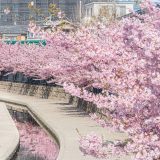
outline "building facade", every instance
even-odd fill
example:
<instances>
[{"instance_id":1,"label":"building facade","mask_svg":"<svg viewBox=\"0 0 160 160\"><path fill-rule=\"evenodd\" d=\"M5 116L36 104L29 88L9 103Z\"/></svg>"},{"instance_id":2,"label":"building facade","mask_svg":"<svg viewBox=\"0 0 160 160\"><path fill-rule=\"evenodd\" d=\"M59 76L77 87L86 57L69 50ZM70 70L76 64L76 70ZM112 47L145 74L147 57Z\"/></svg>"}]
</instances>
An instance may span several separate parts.
<instances>
[{"instance_id":1,"label":"building facade","mask_svg":"<svg viewBox=\"0 0 160 160\"><path fill-rule=\"evenodd\" d=\"M90 20L93 17L97 17L102 15L103 16L110 16L114 14L115 17L121 17L128 14L133 10L134 10L135 5L135 1L133 0L87 0L84 5L84 13L83 17L84 21Z\"/></svg>"},{"instance_id":2,"label":"building facade","mask_svg":"<svg viewBox=\"0 0 160 160\"><path fill-rule=\"evenodd\" d=\"M9 37L14 37L17 35L22 34L26 34L27 32L28 25L30 20L33 19L36 21L41 21L42 18L43 17L38 14L28 7L30 3L35 7L40 9L41 13L41 15L46 16L48 16L48 6L51 1L49 0L0 0L0 31L1 35L8 37L9 34Z\"/></svg>"},{"instance_id":3,"label":"building facade","mask_svg":"<svg viewBox=\"0 0 160 160\"><path fill-rule=\"evenodd\" d=\"M70 21L76 22L79 21L79 15L80 9L79 11L80 5L80 0L54 0L54 3L58 5L57 6L65 13L67 19Z\"/></svg>"},{"instance_id":4,"label":"building facade","mask_svg":"<svg viewBox=\"0 0 160 160\"><path fill-rule=\"evenodd\" d=\"M28 24L29 19L32 13L32 12L28 7L29 3L33 2L33 5L38 8L42 8L41 9L43 13L43 14L47 15L48 5L49 4L48 0L15 0L0 0L0 25L24 25ZM35 18L37 20L38 17L36 17L38 15L35 15L34 19ZM8 10L8 12L4 12L7 10Z\"/></svg>"},{"instance_id":5,"label":"building facade","mask_svg":"<svg viewBox=\"0 0 160 160\"><path fill-rule=\"evenodd\" d=\"M68 20L69 19L71 21L76 21L78 20L77 15L79 11L77 11L79 7L78 4L77 6L79 0L0 0L0 33L11 33L15 34L20 33L26 33L28 25L30 20L33 19L38 23L42 22L44 18L45 17L49 16L48 9L50 3L55 3L57 6L59 8L64 12ZM30 4L39 9L40 9L40 14L38 14L36 13L27 6Z\"/></svg>"}]
</instances>

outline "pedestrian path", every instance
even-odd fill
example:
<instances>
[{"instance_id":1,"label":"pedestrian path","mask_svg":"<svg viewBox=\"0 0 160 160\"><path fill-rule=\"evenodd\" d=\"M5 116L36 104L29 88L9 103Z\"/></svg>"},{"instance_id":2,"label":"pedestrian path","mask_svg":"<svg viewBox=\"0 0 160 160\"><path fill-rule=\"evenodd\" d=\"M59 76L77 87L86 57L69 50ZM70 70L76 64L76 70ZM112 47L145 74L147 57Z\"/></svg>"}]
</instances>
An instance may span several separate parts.
<instances>
[{"instance_id":1,"label":"pedestrian path","mask_svg":"<svg viewBox=\"0 0 160 160\"><path fill-rule=\"evenodd\" d=\"M82 136L93 131L99 135L103 135L104 136L106 140L110 140L111 141L117 139L123 140L127 138L127 135L123 133L114 132L109 130L104 129L100 127L93 121L83 112L77 110L77 108L65 103L65 102L59 100L45 99L41 99L34 97L26 96L22 95L18 95L10 93L0 92L0 101L9 103L22 105L26 106L33 116L37 118L40 123L58 139L60 146L60 152L58 158L58 160L94 160L96 159L90 156L83 156L79 149L79 143L78 145L79 136L76 130L77 128ZM131 160L131 157L129 156L118 158L116 156L111 159L114 160Z\"/></svg>"},{"instance_id":2,"label":"pedestrian path","mask_svg":"<svg viewBox=\"0 0 160 160\"><path fill-rule=\"evenodd\" d=\"M17 148L19 144L19 134L17 129L7 109L5 104L4 103L0 103L0 160L8 160L14 155Z\"/></svg>"}]
</instances>

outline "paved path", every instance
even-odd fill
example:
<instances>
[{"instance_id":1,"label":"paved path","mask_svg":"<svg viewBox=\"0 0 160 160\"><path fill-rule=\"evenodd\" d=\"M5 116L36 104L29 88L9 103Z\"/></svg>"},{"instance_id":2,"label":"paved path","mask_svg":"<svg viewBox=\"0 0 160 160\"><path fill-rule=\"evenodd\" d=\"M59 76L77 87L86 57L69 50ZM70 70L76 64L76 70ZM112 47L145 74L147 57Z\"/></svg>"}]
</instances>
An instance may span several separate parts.
<instances>
[{"instance_id":1,"label":"paved path","mask_svg":"<svg viewBox=\"0 0 160 160\"><path fill-rule=\"evenodd\" d=\"M16 150L19 144L19 134L17 129L7 109L5 104L4 103L0 103L0 160L8 160L12 157Z\"/></svg>"},{"instance_id":2,"label":"paved path","mask_svg":"<svg viewBox=\"0 0 160 160\"><path fill-rule=\"evenodd\" d=\"M109 130L104 129L100 127L94 122L84 113L79 111L74 107L65 103L66 102L53 100L40 99L33 97L25 96L21 95L17 95L9 93L0 92L0 101L4 101L24 105L26 105L30 112L41 121L44 126L48 128L51 132L55 134L59 141L60 145L60 151L59 155L58 160L94 160L96 159L90 156L83 156L81 152L79 151L78 144L79 135L77 134L76 129L77 128L82 135L84 135L89 132L93 131L100 135L103 135L107 140L122 139L120 140L126 139L126 135L122 133L116 133ZM120 160L130 160L132 159L128 156L124 156L126 157L121 157ZM117 160L117 156L112 159Z\"/></svg>"}]
</instances>

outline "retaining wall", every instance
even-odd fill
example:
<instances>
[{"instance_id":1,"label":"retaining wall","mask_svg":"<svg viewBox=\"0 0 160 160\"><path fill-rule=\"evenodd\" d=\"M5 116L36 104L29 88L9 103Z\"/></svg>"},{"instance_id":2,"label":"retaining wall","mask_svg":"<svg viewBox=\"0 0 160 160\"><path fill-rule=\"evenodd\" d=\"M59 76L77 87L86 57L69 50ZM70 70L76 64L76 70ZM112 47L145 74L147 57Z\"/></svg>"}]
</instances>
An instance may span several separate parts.
<instances>
[{"instance_id":1,"label":"retaining wall","mask_svg":"<svg viewBox=\"0 0 160 160\"><path fill-rule=\"evenodd\" d=\"M0 91L2 91L19 94L22 95L34 96L35 97L47 99L51 99L64 100L69 103L81 110L82 110L88 113L94 113L96 112L102 118L106 118L105 114L103 114L107 111L104 109L98 109L94 104L90 102L86 102L86 101L77 97L73 97L66 93L65 92L63 88L59 86L52 86L38 85L34 85L22 83L18 83L5 81L0 81Z\"/></svg>"},{"instance_id":2,"label":"retaining wall","mask_svg":"<svg viewBox=\"0 0 160 160\"><path fill-rule=\"evenodd\" d=\"M70 94L65 93L62 87L55 86L39 85L34 85L22 83L9 82L5 81L0 81L0 91L2 91L9 92L23 95L34 96L39 98L52 99L64 99L69 101L70 96L68 95Z\"/></svg>"}]
</instances>

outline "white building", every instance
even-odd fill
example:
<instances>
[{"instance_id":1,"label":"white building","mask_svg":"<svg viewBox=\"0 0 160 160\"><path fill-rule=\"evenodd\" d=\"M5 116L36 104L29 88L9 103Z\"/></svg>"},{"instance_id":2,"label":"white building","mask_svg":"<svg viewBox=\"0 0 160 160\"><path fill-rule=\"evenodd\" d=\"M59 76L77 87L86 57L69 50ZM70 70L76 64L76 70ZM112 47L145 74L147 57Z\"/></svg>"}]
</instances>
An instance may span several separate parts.
<instances>
[{"instance_id":1,"label":"white building","mask_svg":"<svg viewBox=\"0 0 160 160\"><path fill-rule=\"evenodd\" d=\"M115 14L116 17L121 17L125 15L130 13L133 9L134 10L135 1L127 1L123 0L119 1L110 0L106 0L101 2L100 1L96 2L98 1L92 1L85 4L84 8L84 12L85 12L83 16L84 19L87 20L91 19L93 17L97 17L101 15L102 14L106 14L107 16Z\"/></svg>"}]
</instances>

